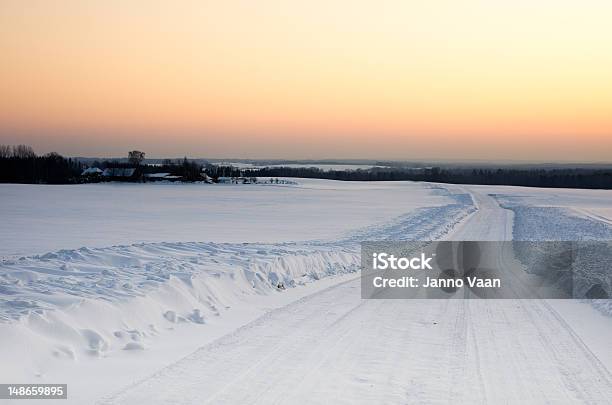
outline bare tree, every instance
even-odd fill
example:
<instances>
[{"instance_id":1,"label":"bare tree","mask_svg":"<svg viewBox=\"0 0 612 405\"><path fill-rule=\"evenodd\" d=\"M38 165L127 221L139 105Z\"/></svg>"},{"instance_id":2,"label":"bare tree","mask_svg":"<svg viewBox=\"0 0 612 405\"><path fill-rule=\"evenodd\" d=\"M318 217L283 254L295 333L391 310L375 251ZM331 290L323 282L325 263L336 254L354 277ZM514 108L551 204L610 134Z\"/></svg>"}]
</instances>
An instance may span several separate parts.
<instances>
[{"instance_id":1,"label":"bare tree","mask_svg":"<svg viewBox=\"0 0 612 405\"><path fill-rule=\"evenodd\" d=\"M13 156L19 158L32 158L36 156L31 146L25 145L16 145L18 146L13 146Z\"/></svg>"},{"instance_id":2,"label":"bare tree","mask_svg":"<svg viewBox=\"0 0 612 405\"><path fill-rule=\"evenodd\" d=\"M145 158L145 152L137 151L139 150L133 150L135 151L130 151L128 154L128 160L130 164L136 167L139 167L144 160Z\"/></svg>"},{"instance_id":3,"label":"bare tree","mask_svg":"<svg viewBox=\"0 0 612 405\"><path fill-rule=\"evenodd\" d=\"M10 146L8 145L0 145L0 158L10 158L12 155L12 151Z\"/></svg>"}]
</instances>

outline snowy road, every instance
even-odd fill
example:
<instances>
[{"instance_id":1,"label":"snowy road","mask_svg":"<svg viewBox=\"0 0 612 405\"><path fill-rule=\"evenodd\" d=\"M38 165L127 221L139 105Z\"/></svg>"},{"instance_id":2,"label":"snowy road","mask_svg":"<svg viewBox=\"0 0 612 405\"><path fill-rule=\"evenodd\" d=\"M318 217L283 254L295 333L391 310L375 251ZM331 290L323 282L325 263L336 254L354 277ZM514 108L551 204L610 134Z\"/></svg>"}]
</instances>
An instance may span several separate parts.
<instances>
[{"instance_id":1,"label":"snowy road","mask_svg":"<svg viewBox=\"0 0 612 405\"><path fill-rule=\"evenodd\" d=\"M149 377L102 401L111 404L178 403L422 403L607 403L612 396L612 376L606 367L578 336L560 314L544 300L360 300L359 280L355 279L331 287L273 311ZM495 199L484 193L469 189L479 209L456 226L449 238L468 240L506 240L511 238L513 213L498 206Z\"/></svg>"},{"instance_id":2,"label":"snowy road","mask_svg":"<svg viewBox=\"0 0 612 405\"><path fill-rule=\"evenodd\" d=\"M512 240L512 233L513 215L512 211L501 208L494 198L484 193L471 190L458 189L462 192L469 192L477 208L476 212L461 223L457 225L453 231L447 235L446 239L469 241L471 240L480 241L499 241Z\"/></svg>"}]
</instances>

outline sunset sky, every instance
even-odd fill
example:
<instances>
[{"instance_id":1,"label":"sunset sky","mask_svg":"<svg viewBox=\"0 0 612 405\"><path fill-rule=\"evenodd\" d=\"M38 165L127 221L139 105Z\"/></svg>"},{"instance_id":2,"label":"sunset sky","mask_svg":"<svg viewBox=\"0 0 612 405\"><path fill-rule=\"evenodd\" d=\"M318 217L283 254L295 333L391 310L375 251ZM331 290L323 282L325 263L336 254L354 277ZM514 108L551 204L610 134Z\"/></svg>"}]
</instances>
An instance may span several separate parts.
<instances>
[{"instance_id":1,"label":"sunset sky","mask_svg":"<svg viewBox=\"0 0 612 405\"><path fill-rule=\"evenodd\" d=\"M78 156L118 156L135 147L152 156L283 158L466 159L561 161L612 161L612 1L604 0L425 1L289 0L214 1L94 0L0 0L0 143L32 145L38 153L53 151Z\"/></svg>"}]
</instances>

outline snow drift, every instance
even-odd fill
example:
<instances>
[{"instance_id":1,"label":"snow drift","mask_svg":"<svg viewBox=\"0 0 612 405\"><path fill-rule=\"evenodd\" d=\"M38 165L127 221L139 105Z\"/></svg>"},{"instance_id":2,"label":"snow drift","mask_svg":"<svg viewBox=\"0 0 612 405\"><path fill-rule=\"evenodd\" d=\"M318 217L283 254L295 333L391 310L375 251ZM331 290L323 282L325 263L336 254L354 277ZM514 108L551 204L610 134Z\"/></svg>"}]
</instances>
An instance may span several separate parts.
<instances>
[{"instance_id":1,"label":"snow drift","mask_svg":"<svg viewBox=\"0 0 612 405\"><path fill-rule=\"evenodd\" d=\"M51 348L52 356L74 359L82 355L102 356L112 350L140 350L145 348L147 337L155 335L177 323L205 324L209 318L217 316L239 302L242 296L275 294L283 289L332 275L358 271L359 257L355 251L340 247L308 246L297 244L221 244L194 243L144 244L96 249L67 250L2 263L3 272L0 278L0 320L13 325L2 325L3 333L24 332L28 339L43 339Z\"/></svg>"}]
</instances>

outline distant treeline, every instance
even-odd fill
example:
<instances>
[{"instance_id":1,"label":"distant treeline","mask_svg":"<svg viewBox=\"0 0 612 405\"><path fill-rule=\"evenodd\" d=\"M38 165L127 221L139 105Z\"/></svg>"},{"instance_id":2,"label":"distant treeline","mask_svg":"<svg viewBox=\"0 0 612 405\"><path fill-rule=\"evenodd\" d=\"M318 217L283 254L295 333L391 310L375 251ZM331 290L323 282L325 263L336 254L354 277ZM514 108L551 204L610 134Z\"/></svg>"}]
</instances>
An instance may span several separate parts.
<instances>
[{"instance_id":1,"label":"distant treeline","mask_svg":"<svg viewBox=\"0 0 612 405\"><path fill-rule=\"evenodd\" d=\"M37 156L31 147L24 145L10 146L4 145L0 145L0 182L5 183L20 183L65 184L78 182L82 167L78 161L71 159L67 159L56 153L50 153L43 156Z\"/></svg>"},{"instance_id":2,"label":"distant treeline","mask_svg":"<svg viewBox=\"0 0 612 405\"><path fill-rule=\"evenodd\" d=\"M71 184L106 181L115 179L107 180L100 176L82 176L83 170L87 167L96 167L102 170L108 168L135 168L134 175L128 181L144 181L144 174L163 172L180 177L182 181L199 181L203 179L202 172L203 166L186 158L174 161L166 160L160 165L141 165L145 153L135 151L130 152L129 162L112 161L97 161L90 165L85 165L76 159L66 158L56 153L50 153L42 156L36 155L33 149L26 145L0 145L0 183L49 184ZM215 168L211 168L210 172L216 172Z\"/></svg>"},{"instance_id":3,"label":"distant treeline","mask_svg":"<svg viewBox=\"0 0 612 405\"><path fill-rule=\"evenodd\" d=\"M242 170L242 175L257 177L289 177L316 178L349 181L395 181L404 180L458 184L506 185L540 187L603 189L612 189L612 169L513 169L509 168L499 169L440 168L439 167L414 169L390 168L374 168L366 170L342 171L333 170L327 171L316 168L273 167L269 168Z\"/></svg>"},{"instance_id":4,"label":"distant treeline","mask_svg":"<svg viewBox=\"0 0 612 405\"><path fill-rule=\"evenodd\" d=\"M384 167L356 170L322 170L317 168L271 167L255 169L240 169L230 166L222 166L210 164L203 165L192 159L165 160L160 164L151 165L143 164L145 153L138 151L129 152L127 161L96 161L86 165L75 159L65 158L56 153L50 153L43 156L37 156L31 147L24 145L10 146L0 145L0 182L5 183L56 184L66 184L118 180L117 178L105 178L99 174L82 176L82 171L87 167L96 167L102 170L108 168L135 168L129 179L119 179L119 181L145 181L149 173L168 173L187 182L207 180L221 181L221 178L276 178L281 177L304 178L314 178L349 181L395 181L404 180L458 184L507 185L521 186L598 189L612 189L612 168L501 168L435 167L420 168Z\"/></svg>"}]
</instances>

